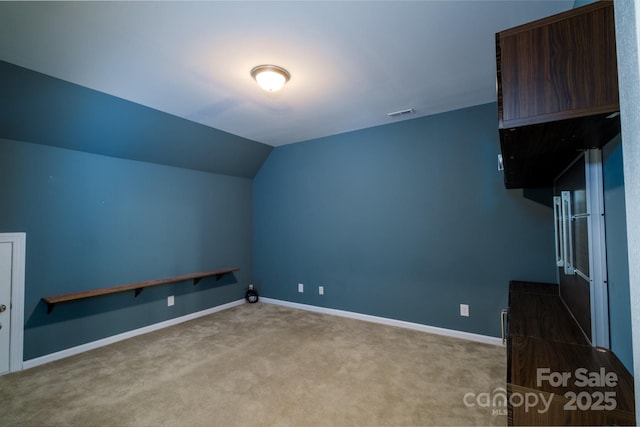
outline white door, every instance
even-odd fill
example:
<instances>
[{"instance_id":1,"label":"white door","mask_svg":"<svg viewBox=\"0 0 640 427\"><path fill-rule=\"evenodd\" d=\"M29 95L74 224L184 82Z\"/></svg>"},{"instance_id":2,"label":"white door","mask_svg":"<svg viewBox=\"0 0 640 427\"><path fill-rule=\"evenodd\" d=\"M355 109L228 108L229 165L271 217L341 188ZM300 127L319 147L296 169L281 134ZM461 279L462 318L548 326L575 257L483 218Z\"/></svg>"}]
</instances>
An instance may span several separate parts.
<instances>
[{"instance_id":1,"label":"white door","mask_svg":"<svg viewBox=\"0 0 640 427\"><path fill-rule=\"evenodd\" d=\"M11 317L10 313L11 309L12 270L12 263L13 244L10 242L0 242L0 374L8 372L10 368L11 340Z\"/></svg>"},{"instance_id":2,"label":"white door","mask_svg":"<svg viewBox=\"0 0 640 427\"><path fill-rule=\"evenodd\" d=\"M26 233L0 233L0 360L0 375L5 373L23 370L23 341L25 268L26 254Z\"/></svg>"}]
</instances>

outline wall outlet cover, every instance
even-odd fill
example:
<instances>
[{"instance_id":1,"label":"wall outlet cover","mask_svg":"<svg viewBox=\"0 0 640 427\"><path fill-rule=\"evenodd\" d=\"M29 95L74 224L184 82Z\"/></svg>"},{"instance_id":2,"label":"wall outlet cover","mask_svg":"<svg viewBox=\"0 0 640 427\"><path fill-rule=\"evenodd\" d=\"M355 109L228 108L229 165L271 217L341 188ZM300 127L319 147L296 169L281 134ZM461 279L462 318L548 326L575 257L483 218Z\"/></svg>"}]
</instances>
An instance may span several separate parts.
<instances>
[{"instance_id":1,"label":"wall outlet cover","mask_svg":"<svg viewBox=\"0 0 640 427\"><path fill-rule=\"evenodd\" d=\"M298 291L299 293L303 293L304 291L304 285L301 283L299 283L298 286Z\"/></svg>"},{"instance_id":2,"label":"wall outlet cover","mask_svg":"<svg viewBox=\"0 0 640 427\"><path fill-rule=\"evenodd\" d=\"M167 302L167 306L173 306L175 302L174 297L173 295L169 296L168 297Z\"/></svg>"},{"instance_id":3,"label":"wall outlet cover","mask_svg":"<svg viewBox=\"0 0 640 427\"><path fill-rule=\"evenodd\" d=\"M467 317L469 317L469 305L467 304L460 304L460 316Z\"/></svg>"}]
</instances>

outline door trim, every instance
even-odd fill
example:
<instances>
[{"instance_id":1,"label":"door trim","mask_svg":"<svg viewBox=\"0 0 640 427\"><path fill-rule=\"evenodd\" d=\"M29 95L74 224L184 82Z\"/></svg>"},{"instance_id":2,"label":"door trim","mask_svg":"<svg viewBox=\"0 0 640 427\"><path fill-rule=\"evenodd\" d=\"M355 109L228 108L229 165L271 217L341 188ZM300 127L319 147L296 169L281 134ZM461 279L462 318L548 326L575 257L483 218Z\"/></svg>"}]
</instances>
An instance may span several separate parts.
<instances>
[{"instance_id":1,"label":"door trim","mask_svg":"<svg viewBox=\"0 0 640 427\"><path fill-rule=\"evenodd\" d=\"M607 270L605 228L604 217L605 216L602 159L601 150L591 149L585 152L586 176L586 186L588 210L590 217L588 224L589 254L591 299L592 341L595 346L610 348L609 329L608 287Z\"/></svg>"},{"instance_id":2,"label":"door trim","mask_svg":"<svg viewBox=\"0 0 640 427\"><path fill-rule=\"evenodd\" d=\"M11 322L10 341L9 372L15 372L23 369L23 346L24 324L24 304L25 272L26 250L26 233L0 233L0 242L7 243L12 243L12 272L11 295Z\"/></svg>"}]
</instances>

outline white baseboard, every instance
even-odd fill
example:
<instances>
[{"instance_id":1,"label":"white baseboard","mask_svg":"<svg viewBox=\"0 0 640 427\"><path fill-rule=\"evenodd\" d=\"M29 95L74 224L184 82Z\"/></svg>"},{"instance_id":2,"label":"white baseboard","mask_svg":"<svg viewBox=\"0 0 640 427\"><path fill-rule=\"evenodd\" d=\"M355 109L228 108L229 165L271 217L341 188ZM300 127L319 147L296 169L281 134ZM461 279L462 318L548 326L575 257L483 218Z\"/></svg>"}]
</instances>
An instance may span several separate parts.
<instances>
[{"instance_id":1,"label":"white baseboard","mask_svg":"<svg viewBox=\"0 0 640 427\"><path fill-rule=\"evenodd\" d=\"M466 332L430 326L422 324L340 310L327 308L268 298L260 297L261 302L314 312L332 315L381 324L399 327L440 335L493 345L502 346L502 340L499 338ZM246 300L242 299L232 302L151 325L74 347L22 362L22 369L28 369L98 348L120 341L175 325L244 304Z\"/></svg>"},{"instance_id":2,"label":"white baseboard","mask_svg":"<svg viewBox=\"0 0 640 427\"><path fill-rule=\"evenodd\" d=\"M175 325L244 304L246 300L242 299L193 313L140 328L74 347L29 360L23 362L22 369L28 369L98 348L120 341Z\"/></svg>"},{"instance_id":3,"label":"white baseboard","mask_svg":"<svg viewBox=\"0 0 640 427\"><path fill-rule=\"evenodd\" d=\"M433 334L457 338L482 343L499 346L503 345L501 338L442 328L421 324L387 318L334 309L327 308L274 299L270 298L260 297L260 301L266 303L314 312L333 315L343 317L375 323L405 328Z\"/></svg>"}]
</instances>

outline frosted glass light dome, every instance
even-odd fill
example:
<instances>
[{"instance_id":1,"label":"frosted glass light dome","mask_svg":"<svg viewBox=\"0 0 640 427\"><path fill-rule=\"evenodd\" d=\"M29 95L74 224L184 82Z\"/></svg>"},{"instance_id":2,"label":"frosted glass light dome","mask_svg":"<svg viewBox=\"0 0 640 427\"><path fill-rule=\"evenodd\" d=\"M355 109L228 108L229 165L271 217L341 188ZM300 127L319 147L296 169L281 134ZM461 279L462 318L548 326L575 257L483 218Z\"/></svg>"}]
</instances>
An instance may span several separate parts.
<instances>
[{"instance_id":1,"label":"frosted glass light dome","mask_svg":"<svg viewBox=\"0 0 640 427\"><path fill-rule=\"evenodd\" d=\"M269 92L279 91L289 79L290 75L284 68L273 65L261 65L253 68L251 71L251 75L262 89Z\"/></svg>"}]
</instances>

